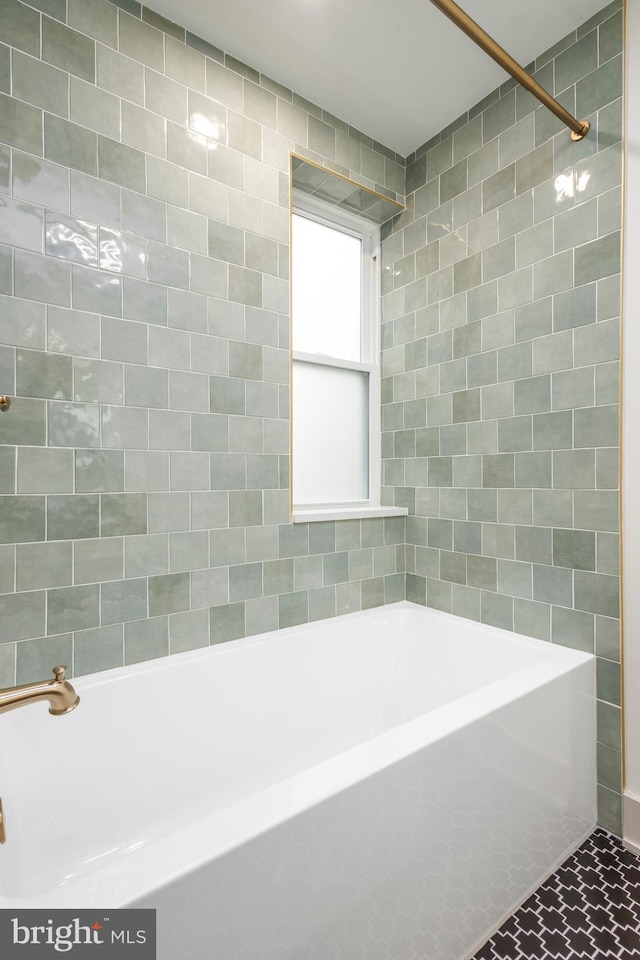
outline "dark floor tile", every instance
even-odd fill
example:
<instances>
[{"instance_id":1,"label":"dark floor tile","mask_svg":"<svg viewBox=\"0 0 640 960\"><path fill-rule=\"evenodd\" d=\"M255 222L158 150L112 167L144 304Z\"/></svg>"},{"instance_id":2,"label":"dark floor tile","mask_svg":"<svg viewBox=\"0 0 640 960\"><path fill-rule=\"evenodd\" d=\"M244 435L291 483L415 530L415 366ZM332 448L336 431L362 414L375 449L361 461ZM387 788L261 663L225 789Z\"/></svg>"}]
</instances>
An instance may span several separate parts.
<instances>
[{"instance_id":1,"label":"dark floor tile","mask_svg":"<svg viewBox=\"0 0 640 960\"><path fill-rule=\"evenodd\" d=\"M620 841L599 828L522 906L478 952L473 960L638 960L640 956L640 858L625 849Z\"/></svg>"}]
</instances>

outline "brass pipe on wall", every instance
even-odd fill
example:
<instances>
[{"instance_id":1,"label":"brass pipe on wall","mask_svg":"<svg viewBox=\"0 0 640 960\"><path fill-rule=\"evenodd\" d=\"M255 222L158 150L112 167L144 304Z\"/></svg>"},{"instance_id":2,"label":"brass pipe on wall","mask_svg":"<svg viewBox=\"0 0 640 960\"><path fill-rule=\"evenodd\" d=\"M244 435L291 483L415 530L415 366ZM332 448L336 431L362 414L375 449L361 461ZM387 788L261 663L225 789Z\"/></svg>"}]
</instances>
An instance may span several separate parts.
<instances>
[{"instance_id":1,"label":"brass pipe on wall","mask_svg":"<svg viewBox=\"0 0 640 960\"><path fill-rule=\"evenodd\" d=\"M579 141L588 133L590 126L589 121L585 120L579 121L574 117L554 98L542 87L488 34L452 0L431 0L432 3L519 83L560 119L571 131L571 139Z\"/></svg>"}]
</instances>

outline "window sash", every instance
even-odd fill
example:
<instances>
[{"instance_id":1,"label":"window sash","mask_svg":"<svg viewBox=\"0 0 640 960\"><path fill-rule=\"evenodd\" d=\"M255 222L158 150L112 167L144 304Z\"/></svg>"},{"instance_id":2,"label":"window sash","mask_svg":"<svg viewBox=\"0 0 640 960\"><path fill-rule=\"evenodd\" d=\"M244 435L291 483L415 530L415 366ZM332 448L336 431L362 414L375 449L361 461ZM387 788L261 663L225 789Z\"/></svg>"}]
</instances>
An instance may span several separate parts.
<instances>
[{"instance_id":1,"label":"window sash","mask_svg":"<svg viewBox=\"0 0 640 960\"><path fill-rule=\"evenodd\" d=\"M363 317L365 310L363 291L363 237L356 232L298 210L294 210L292 224L292 304L293 316L302 316L302 321L292 326L292 349L332 356L340 359L361 361L363 357ZM320 227L320 232L309 231L305 225ZM305 290L306 273L311 281Z\"/></svg>"},{"instance_id":2,"label":"window sash","mask_svg":"<svg viewBox=\"0 0 640 960\"><path fill-rule=\"evenodd\" d=\"M345 367L337 363L326 364L294 358L293 381L297 405L292 424L293 437L297 452L293 465L294 479L298 492L297 508L316 509L324 505L369 504L371 489L370 424L372 383L370 365L351 363ZM304 432L297 431L298 419L305 417ZM321 400L319 412L317 405L319 396ZM318 500L317 494L325 494Z\"/></svg>"},{"instance_id":3,"label":"window sash","mask_svg":"<svg viewBox=\"0 0 640 960\"><path fill-rule=\"evenodd\" d=\"M293 190L293 213L313 219L329 227L352 235L362 240L362 272L361 323L361 362L379 366L380 362L380 280L379 261L380 231L377 225L346 211L333 207L325 201L319 200L312 196ZM294 316L291 323L295 323Z\"/></svg>"},{"instance_id":4,"label":"window sash","mask_svg":"<svg viewBox=\"0 0 640 960\"><path fill-rule=\"evenodd\" d=\"M299 503L294 500L292 505L297 518L302 521L305 511L332 510L343 507L375 508L380 506L381 476L381 397L380 374L380 284L379 261L379 227L345 211L339 210L311 196L294 191L293 213L315 219L331 228L350 233L362 240L361 362L291 350L292 363L309 363L365 372L368 376L369 397L368 436L369 440L368 475L369 499L353 501L323 501L315 503ZM292 383L291 398L291 418L295 421L295 400ZM292 465L292 498L295 496ZM291 453L295 459L295 448ZM291 322L295 325L295 315Z\"/></svg>"}]
</instances>

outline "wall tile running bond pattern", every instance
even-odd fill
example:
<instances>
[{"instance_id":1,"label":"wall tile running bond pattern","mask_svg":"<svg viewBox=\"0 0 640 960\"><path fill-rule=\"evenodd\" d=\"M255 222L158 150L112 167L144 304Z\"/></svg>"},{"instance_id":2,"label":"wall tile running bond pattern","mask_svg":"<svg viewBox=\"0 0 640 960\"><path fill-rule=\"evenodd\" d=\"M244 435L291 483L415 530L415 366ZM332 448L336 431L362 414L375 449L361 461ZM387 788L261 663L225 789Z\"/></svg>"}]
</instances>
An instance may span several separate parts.
<instances>
[{"instance_id":1,"label":"wall tile running bond pattern","mask_svg":"<svg viewBox=\"0 0 640 960\"><path fill-rule=\"evenodd\" d=\"M404 519L291 526L289 516L289 156L293 149L395 199L404 197L405 161L324 111L136 3L99 0L3 0L0 47L0 391L15 397L10 412L0 416L0 683L46 676L56 662L69 663L77 675L404 598Z\"/></svg>"},{"instance_id":2,"label":"wall tile running bond pattern","mask_svg":"<svg viewBox=\"0 0 640 960\"><path fill-rule=\"evenodd\" d=\"M575 115L591 120L591 133L580 143L571 142L568 131L528 93L510 81L407 160L407 213L397 220L383 244L383 417L384 481L389 502L407 506L407 598L472 619L598 654L598 761L600 810L603 824L619 833L621 777L618 474L622 81L622 5L617 0L535 62L535 77Z\"/></svg>"},{"instance_id":3,"label":"wall tile running bond pattern","mask_svg":"<svg viewBox=\"0 0 640 960\"><path fill-rule=\"evenodd\" d=\"M621 94L621 25L618 1L535 63L540 79L595 129L577 146L529 96L507 84L407 161L319 108L132 0L4 0L0 45L0 391L15 397L10 413L0 415L0 684L45 676L55 662L68 662L77 675L405 598L599 653L600 798L604 825L619 828L620 743L617 533L617 448ZM384 244L383 309L385 501L409 506L411 517L291 526L289 522L289 153L293 149L397 200L409 193L409 211L393 225Z\"/></svg>"}]
</instances>

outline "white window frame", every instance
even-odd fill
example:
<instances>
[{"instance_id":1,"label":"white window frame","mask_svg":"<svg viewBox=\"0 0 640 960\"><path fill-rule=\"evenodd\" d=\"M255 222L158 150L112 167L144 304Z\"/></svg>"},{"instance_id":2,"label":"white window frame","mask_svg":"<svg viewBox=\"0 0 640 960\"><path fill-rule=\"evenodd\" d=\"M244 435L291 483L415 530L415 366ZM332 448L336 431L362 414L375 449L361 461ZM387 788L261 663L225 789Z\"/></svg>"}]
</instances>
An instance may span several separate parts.
<instances>
[{"instance_id":1,"label":"white window frame","mask_svg":"<svg viewBox=\"0 0 640 960\"><path fill-rule=\"evenodd\" d=\"M360 371L368 374L369 392L368 443L369 448L368 487L369 496L366 500L304 504L295 504L293 460L295 456L292 428L292 514L294 522L304 522L379 516L406 515L407 509L381 505L381 398L380 343L380 230L378 225L314 197L294 190L292 213L299 215L356 237L362 241L361 306L361 361L353 361L293 350L293 335L291 353L292 363L304 363ZM295 418L295 402L292 384L291 397L291 411L292 425ZM292 331L296 319L292 315Z\"/></svg>"}]
</instances>

